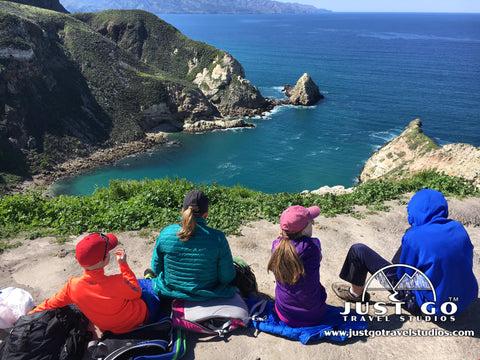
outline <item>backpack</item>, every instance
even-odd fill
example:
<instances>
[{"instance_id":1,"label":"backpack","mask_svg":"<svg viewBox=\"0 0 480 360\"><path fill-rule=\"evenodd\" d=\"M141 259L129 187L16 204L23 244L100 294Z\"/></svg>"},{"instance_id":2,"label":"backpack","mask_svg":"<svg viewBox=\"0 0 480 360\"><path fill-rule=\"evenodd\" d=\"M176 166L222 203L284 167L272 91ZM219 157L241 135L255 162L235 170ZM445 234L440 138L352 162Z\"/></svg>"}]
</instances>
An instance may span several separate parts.
<instances>
[{"instance_id":1,"label":"backpack","mask_svg":"<svg viewBox=\"0 0 480 360\"><path fill-rule=\"evenodd\" d=\"M0 360L72 360L81 358L87 344L92 336L92 332L88 331L89 321L81 311L74 305L69 305L62 308L58 308L46 310L28 315L21 316L16 322L0 346Z\"/></svg>"},{"instance_id":2,"label":"backpack","mask_svg":"<svg viewBox=\"0 0 480 360\"><path fill-rule=\"evenodd\" d=\"M241 295L245 298L256 297L258 291L258 287L255 275L252 270L250 266L245 263L242 259L234 257L233 259L235 271L236 273L235 278L231 284L235 286L240 290Z\"/></svg>"},{"instance_id":3,"label":"backpack","mask_svg":"<svg viewBox=\"0 0 480 360\"><path fill-rule=\"evenodd\" d=\"M173 329L172 322L170 318L166 316L154 323L143 325L136 329L124 334L114 334L108 331L104 332L99 340L91 341L89 344L87 353L82 360L91 360L96 359L107 360L173 360L180 359L184 354L186 350L186 340L183 332L179 329Z\"/></svg>"},{"instance_id":4,"label":"backpack","mask_svg":"<svg viewBox=\"0 0 480 360\"><path fill-rule=\"evenodd\" d=\"M174 326L187 330L195 332L223 337L236 328L241 327L248 327L250 319L247 305L238 292L233 298L216 298L204 301L191 301L180 299L174 299L172 303L172 313L171 317Z\"/></svg>"}]
</instances>

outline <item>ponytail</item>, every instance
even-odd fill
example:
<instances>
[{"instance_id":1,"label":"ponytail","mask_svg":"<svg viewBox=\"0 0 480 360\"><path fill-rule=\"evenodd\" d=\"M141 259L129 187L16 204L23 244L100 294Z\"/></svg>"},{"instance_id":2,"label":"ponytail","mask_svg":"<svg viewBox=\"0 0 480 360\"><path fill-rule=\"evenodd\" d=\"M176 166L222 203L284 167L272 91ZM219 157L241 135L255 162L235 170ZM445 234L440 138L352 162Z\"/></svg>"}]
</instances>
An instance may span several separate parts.
<instances>
[{"instance_id":1,"label":"ponytail","mask_svg":"<svg viewBox=\"0 0 480 360\"><path fill-rule=\"evenodd\" d=\"M294 246L290 243L290 238L295 239L302 235L303 229L302 232L295 234L288 234L283 230L283 236L279 244L272 254L267 266L267 272L272 271L277 281L279 281L284 284L291 285L295 284L299 280L300 276L305 276L305 271L304 266L302 261L299 257Z\"/></svg>"},{"instance_id":2,"label":"ponytail","mask_svg":"<svg viewBox=\"0 0 480 360\"><path fill-rule=\"evenodd\" d=\"M195 217L199 210L197 206L189 206L183 213L181 223L182 228L177 234L180 241L188 241L192 236L193 238L196 228L196 222Z\"/></svg>"}]
</instances>

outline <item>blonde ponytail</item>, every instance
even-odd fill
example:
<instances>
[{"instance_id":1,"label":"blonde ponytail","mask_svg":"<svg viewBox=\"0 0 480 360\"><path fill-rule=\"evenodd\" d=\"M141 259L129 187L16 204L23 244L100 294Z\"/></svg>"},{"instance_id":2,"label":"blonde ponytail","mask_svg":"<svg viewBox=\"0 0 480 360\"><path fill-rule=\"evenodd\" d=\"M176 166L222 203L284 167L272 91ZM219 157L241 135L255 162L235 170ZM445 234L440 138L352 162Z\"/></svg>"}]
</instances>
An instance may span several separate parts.
<instances>
[{"instance_id":1,"label":"blonde ponytail","mask_svg":"<svg viewBox=\"0 0 480 360\"><path fill-rule=\"evenodd\" d=\"M196 228L195 213L198 213L199 209L197 206L189 206L183 213L181 223L182 228L177 234L180 241L188 241L192 236L193 238Z\"/></svg>"},{"instance_id":2,"label":"blonde ponytail","mask_svg":"<svg viewBox=\"0 0 480 360\"><path fill-rule=\"evenodd\" d=\"M288 235L287 233L283 232L283 237L276 249L274 251L267 265L267 272L272 271L277 281L279 281L284 284L291 285L295 284L300 278L300 277L305 275L305 271L303 263L299 257L294 246L290 243L290 238L294 239L302 235L300 233Z\"/></svg>"}]
</instances>

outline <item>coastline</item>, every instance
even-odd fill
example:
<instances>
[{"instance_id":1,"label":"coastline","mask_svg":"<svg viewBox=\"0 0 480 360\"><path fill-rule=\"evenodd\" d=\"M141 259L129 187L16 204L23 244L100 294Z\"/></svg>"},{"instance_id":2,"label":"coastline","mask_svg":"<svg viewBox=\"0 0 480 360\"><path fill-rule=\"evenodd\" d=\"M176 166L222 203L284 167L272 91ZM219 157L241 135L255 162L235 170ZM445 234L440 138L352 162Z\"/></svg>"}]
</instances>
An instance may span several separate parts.
<instances>
[{"instance_id":1,"label":"coastline","mask_svg":"<svg viewBox=\"0 0 480 360\"><path fill-rule=\"evenodd\" d=\"M112 147L99 149L95 151L87 157L79 157L73 158L63 163L56 165L53 170L45 170L20 183L12 193L20 193L26 190L33 189L38 189L48 187L52 185L59 180L83 173L88 170L104 165L113 164L117 161L125 157L145 152L156 146L164 146L167 142L167 132L157 131L159 132L147 132L145 138L135 141L117 145Z\"/></svg>"},{"instance_id":2,"label":"coastline","mask_svg":"<svg viewBox=\"0 0 480 360\"><path fill-rule=\"evenodd\" d=\"M172 131L157 128L145 133L145 137L142 139L105 148L101 148L96 150L86 157L75 157L55 166L53 170L44 170L28 179L23 180L15 189L9 193L16 194L29 190L47 188L46 193L51 194L49 187L58 181L64 179L81 174L87 171L101 166L112 165L116 162L126 157L143 153L157 146L165 146L167 143L167 136ZM243 118L235 119L224 119L213 121L203 121L195 125L186 126L183 132L188 133L201 133L207 131L224 130L228 130L240 127L255 127L255 125L249 123ZM181 146L181 142L176 144Z\"/></svg>"}]
</instances>

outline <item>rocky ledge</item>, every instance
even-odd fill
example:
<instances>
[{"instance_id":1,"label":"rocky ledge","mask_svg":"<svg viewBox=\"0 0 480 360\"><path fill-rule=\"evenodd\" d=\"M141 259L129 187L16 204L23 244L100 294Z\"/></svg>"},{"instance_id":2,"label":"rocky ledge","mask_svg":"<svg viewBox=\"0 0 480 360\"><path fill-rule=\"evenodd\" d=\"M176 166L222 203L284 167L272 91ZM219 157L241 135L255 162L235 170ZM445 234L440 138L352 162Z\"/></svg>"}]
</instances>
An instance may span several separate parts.
<instances>
[{"instance_id":1,"label":"rocky ledge","mask_svg":"<svg viewBox=\"0 0 480 360\"><path fill-rule=\"evenodd\" d=\"M194 122L184 124L183 129L184 132L195 133L215 130L228 129L242 127L255 127L253 124L249 123L242 118L232 119L222 119L215 120L201 120Z\"/></svg>"},{"instance_id":2,"label":"rocky ledge","mask_svg":"<svg viewBox=\"0 0 480 360\"><path fill-rule=\"evenodd\" d=\"M421 119L416 119L410 123L400 135L377 150L367 161L359 177L360 182L365 182L369 180L383 178L394 178L398 179L407 178L416 173L427 170L433 170L446 173L448 175L461 177L472 182L475 186L480 186L480 148L476 148L470 144L460 143L448 144L444 146L440 146L423 133Z\"/></svg>"}]
</instances>

